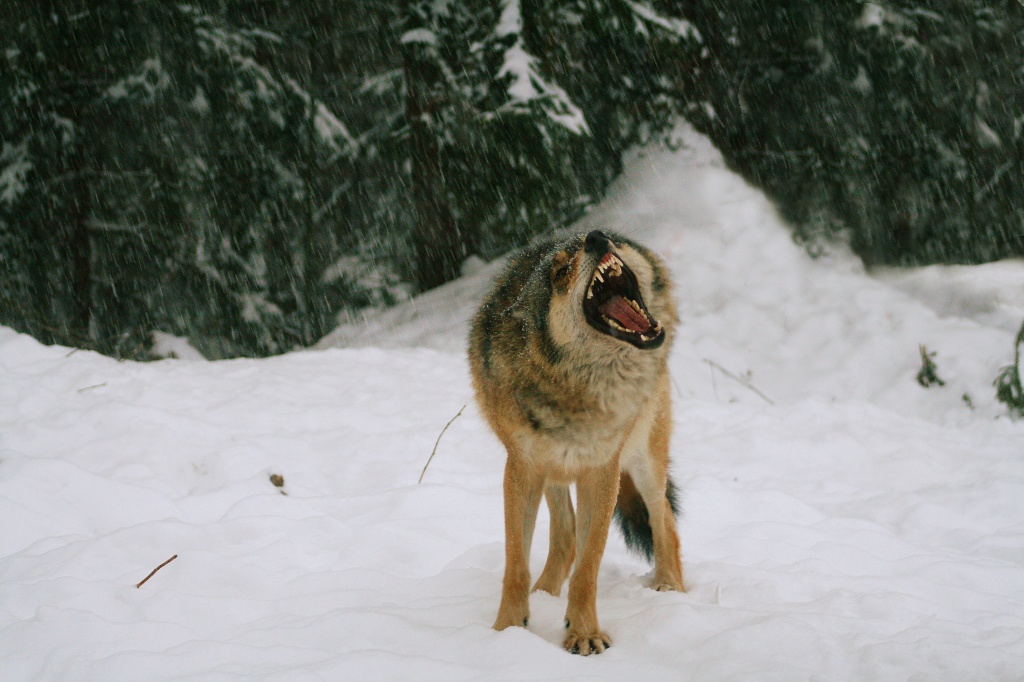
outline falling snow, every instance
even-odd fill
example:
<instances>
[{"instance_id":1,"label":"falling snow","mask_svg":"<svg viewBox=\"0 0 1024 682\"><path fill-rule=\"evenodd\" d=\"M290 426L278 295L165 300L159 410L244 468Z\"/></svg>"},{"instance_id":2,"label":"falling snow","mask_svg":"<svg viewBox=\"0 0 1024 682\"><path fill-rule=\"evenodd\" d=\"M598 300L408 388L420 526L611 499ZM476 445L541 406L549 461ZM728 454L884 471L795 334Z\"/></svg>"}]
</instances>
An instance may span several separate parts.
<instances>
[{"instance_id":1,"label":"falling snow","mask_svg":"<svg viewBox=\"0 0 1024 682\"><path fill-rule=\"evenodd\" d=\"M673 476L683 494L680 530L688 591L681 594L649 590L650 567L629 554L618 535L611 538L599 575L598 610L615 646L596 658L573 657L560 648L566 596L532 595L530 627L493 632L502 575L501 446L471 403L445 434L421 484L416 484L440 430L472 398L464 350L466 321L502 263L478 264L468 276L328 336L321 348L263 360L127 362L46 345L0 328L0 678L6 680L215 679L477 680L626 679L789 680L1017 679L1024 656L1024 476L1021 423L1010 421L992 396L991 377L1010 349L1012 334L989 320L980 291L1024 266L971 271L978 297L938 312L924 273L921 286L875 279L845 250L814 260L793 243L771 202L733 173L706 139L681 126L672 147L634 154L607 198L572 230L614 225L662 254L673 273L682 322L670 364L674 388ZM915 380L920 342L928 344L948 385L924 390ZM535 574L543 563L547 533L538 532L531 564ZM183 340L163 337L164 351L188 355Z\"/></svg>"}]
</instances>

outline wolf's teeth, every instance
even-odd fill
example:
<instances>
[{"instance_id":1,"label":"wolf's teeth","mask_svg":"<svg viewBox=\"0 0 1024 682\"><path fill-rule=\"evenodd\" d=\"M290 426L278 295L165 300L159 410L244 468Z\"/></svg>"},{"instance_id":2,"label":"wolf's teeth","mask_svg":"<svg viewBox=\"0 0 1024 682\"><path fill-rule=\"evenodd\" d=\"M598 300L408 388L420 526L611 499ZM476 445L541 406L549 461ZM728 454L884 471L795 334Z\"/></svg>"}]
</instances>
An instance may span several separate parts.
<instances>
[{"instance_id":1,"label":"wolf's teeth","mask_svg":"<svg viewBox=\"0 0 1024 682\"><path fill-rule=\"evenodd\" d=\"M600 270L596 271L595 272L595 279L603 283L604 283L604 279Z\"/></svg>"},{"instance_id":2,"label":"wolf's teeth","mask_svg":"<svg viewBox=\"0 0 1024 682\"><path fill-rule=\"evenodd\" d=\"M625 333L630 333L630 330L627 329L614 320L605 315L602 315L602 319L612 328Z\"/></svg>"},{"instance_id":3,"label":"wolf's teeth","mask_svg":"<svg viewBox=\"0 0 1024 682\"><path fill-rule=\"evenodd\" d=\"M588 300L593 298L593 291L592 287L588 289L586 298L588 299Z\"/></svg>"},{"instance_id":4,"label":"wolf's teeth","mask_svg":"<svg viewBox=\"0 0 1024 682\"><path fill-rule=\"evenodd\" d=\"M621 275L623 263L616 256L612 255L598 264L597 271L603 274L611 269L616 276Z\"/></svg>"}]
</instances>

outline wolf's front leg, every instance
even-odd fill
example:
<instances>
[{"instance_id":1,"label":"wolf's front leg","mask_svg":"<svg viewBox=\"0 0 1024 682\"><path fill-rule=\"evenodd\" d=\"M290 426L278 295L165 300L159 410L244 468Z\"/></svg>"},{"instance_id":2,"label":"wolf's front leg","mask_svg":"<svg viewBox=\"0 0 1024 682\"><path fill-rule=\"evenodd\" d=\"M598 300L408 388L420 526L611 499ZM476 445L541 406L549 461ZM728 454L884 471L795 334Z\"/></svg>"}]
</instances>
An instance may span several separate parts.
<instances>
[{"instance_id":1,"label":"wolf's front leg","mask_svg":"<svg viewBox=\"0 0 1024 682\"><path fill-rule=\"evenodd\" d=\"M493 627L499 631L511 626L524 626L528 625L530 581L529 566L529 553L539 505L544 486L544 479L535 469L525 462L515 450L509 447L504 479L505 545L506 560L501 601L497 617Z\"/></svg>"},{"instance_id":2,"label":"wolf's front leg","mask_svg":"<svg viewBox=\"0 0 1024 682\"><path fill-rule=\"evenodd\" d=\"M584 655L602 652L611 645L610 637L599 628L596 609L597 579L617 496L620 472L617 457L607 464L586 471L577 478L577 524L578 562L569 584L568 605L566 616L567 635L563 645L567 651Z\"/></svg>"}]
</instances>

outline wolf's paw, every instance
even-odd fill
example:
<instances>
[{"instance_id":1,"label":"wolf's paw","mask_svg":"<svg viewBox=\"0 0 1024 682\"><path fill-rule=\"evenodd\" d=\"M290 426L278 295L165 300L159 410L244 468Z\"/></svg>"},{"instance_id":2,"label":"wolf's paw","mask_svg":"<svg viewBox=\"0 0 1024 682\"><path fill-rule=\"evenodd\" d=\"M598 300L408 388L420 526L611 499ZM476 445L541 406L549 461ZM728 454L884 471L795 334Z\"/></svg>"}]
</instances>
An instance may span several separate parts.
<instances>
[{"instance_id":1,"label":"wolf's paw","mask_svg":"<svg viewBox=\"0 0 1024 682\"><path fill-rule=\"evenodd\" d=\"M493 626L493 630L502 631L509 627L527 627L529 620L529 612L512 614L499 613L497 618Z\"/></svg>"},{"instance_id":2,"label":"wolf's paw","mask_svg":"<svg viewBox=\"0 0 1024 682\"><path fill-rule=\"evenodd\" d=\"M661 592L671 591L682 592L686 591L684 586L680 583L676 581L655 581L651 586L652 589Z\"/></svg>"},{"instance_id":3,"label":"wolf's paw","mask_svg":"<svg viewBox=\"0 0 1024 682\"><path fill-rule=\"evenodd\" d=\"M533 592L542 591L557 597L560 595L562 585L565 579L559 580L542 575L534 585L532 589Z\"/></svg>"},{"instance_id":4,"label":"wolf's paw","mask_svg":"<svg viewBox=\"0 0 1024 682\"><path fill-rule=\"evenodd\" d=\"M672 570L658 571L656 570L653 578L650 583L650 588L660 592L671 591L686 592L681 573Z\"/></svg>"},{"instance_id":5,"label":"wolf's paw","mask_svg":"<svg viewBox=\"0 0 1024 682\"><path fill-rule=\"evenodd\" d=\"M611 639L607 634L599 630L591 633L578 633L571 630L563 643L564 648L571 653L586 656L592 654L599 654L603 652L611 646Z\"/></svg>"}]
</instances>

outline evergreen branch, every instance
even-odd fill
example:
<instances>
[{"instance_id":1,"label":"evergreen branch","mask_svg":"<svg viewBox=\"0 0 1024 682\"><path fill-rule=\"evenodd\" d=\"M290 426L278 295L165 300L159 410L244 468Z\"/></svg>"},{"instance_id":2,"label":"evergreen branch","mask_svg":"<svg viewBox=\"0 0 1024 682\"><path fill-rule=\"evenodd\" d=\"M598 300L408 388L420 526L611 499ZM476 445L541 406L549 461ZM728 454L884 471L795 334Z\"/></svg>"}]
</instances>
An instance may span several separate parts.
<instances>
[{"instance_id":1,"label":"evergreen branch","mask_svg":"<svg viewBox=\"0 0 1024 682\"><path fill-rule=\"evenodd\" d=\"M1022 385L1020 370L1021 349L1024 344L1024 322L1015 340L1015 358L1013 364L1003 367L993 384L996 388L996 396L998 400L1006 405L1012 417L1017 418L1024 418L1024 385Z\"/></svg>"},{"instance_id":2,"label":"evergreen branch","mask_svg":"<svg viewBox=\"0 0 1024 682\"><path fill-rule=\"evenodd\" d=\"M922 362L922 367L917 376L917 382L923 387L927 388L934 384L941 386L945 386L945 381L940 378L937 373L937 366L933 359L937 353L929 352L924 344L919 344L919 350Z\"/></svg>"}]
</instances>

